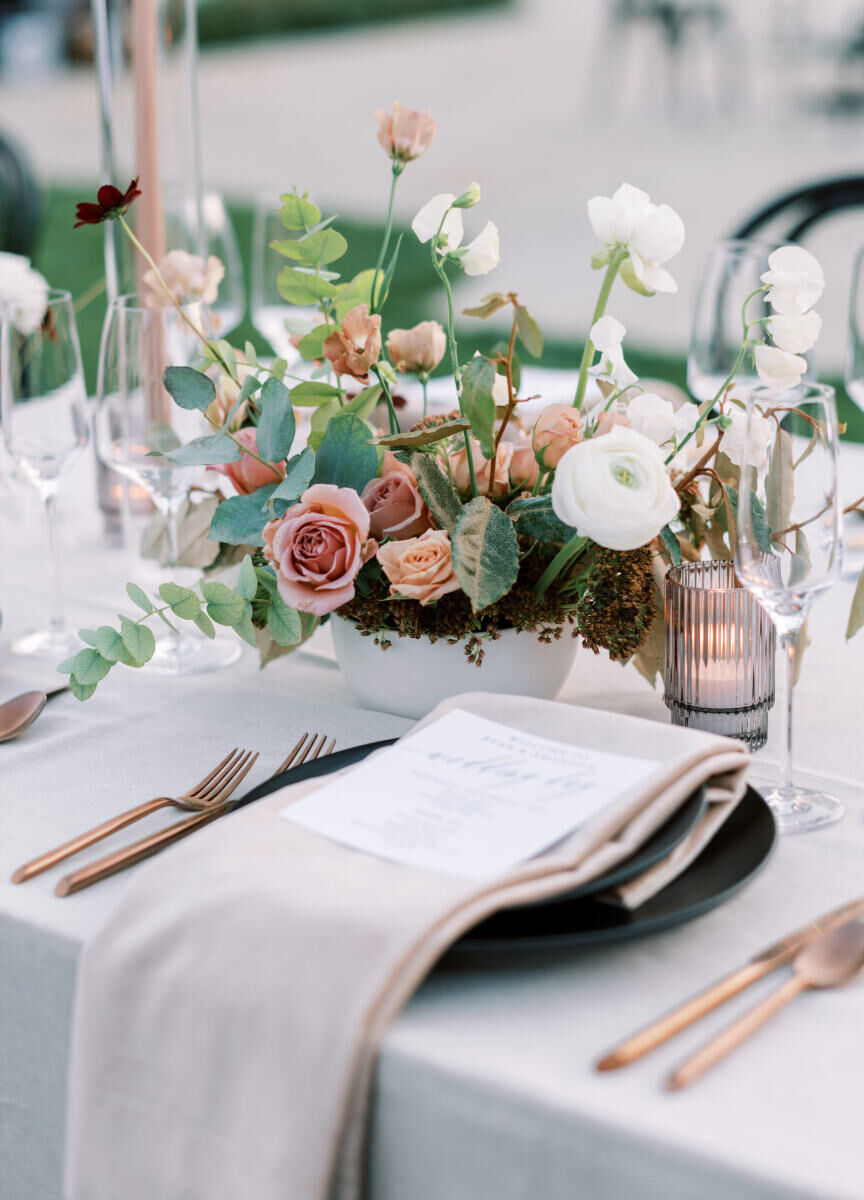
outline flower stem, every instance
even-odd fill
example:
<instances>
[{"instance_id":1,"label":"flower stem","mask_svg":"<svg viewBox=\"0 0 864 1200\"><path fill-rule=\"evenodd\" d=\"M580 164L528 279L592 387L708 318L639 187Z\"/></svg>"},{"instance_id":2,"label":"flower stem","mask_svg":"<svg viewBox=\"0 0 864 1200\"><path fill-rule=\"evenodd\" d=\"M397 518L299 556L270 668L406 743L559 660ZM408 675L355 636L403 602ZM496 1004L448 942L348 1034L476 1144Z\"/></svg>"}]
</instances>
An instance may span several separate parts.
<instances>
[{"instance_id":1,"label":"flower stem","mask_svg":"<svg viewBox=\"0 0 864 1200\"><path fill-rule=\"evenodd\" d=\"M535 586L535 594L538 600L542 599L555 579L568 564L579 555L587 544L587 539L577 534L559 550Z\"/></svg>"},{"instance_id":2,"label":"flower stem","mask_svg":"<svg viewBox=\"0 0 864 1200\"><path fill-rule=\"evenodd\" d=\"M437 250L437 241L449 210L443 216L438 232L431 240L431 259L433 268L441 281L445 291L448 309L448 326L447 333L451 362L460 410L464 416L461 397L461 379L458 360L458 350L455 334L455 322L452 289L442 262L439 261ZM472 494L472 498L476 498L479 494L469 433L466 429L463 434Z\"/></svg>"},{"instance_id":3,"label":"flower stem","mask_svg":"<svg viewBox=\"0 0 864 1200\"><path fill-rule=\"evenodd\" d=\"M383 391L390 421L390 430L391 434L399 433L399 425L389 386L380 369L377 363L373 368L374 373Z\"/></svg>"},{"instance_id":4,"label":"flower stem","mask_svg":"<svg viewBox=\"0 0 864 1200\"><path fill-rule=\"evenodd\" d=\"M394 201L396 186L402 167L397 162L393 160L391 182L385 227L385 231L379 253L372 285L370 313L375 314L378 310L381 298L379 287L379 277L389 244L392 232L392 225Z\"/></svg>"},{"instance_id":5,"label":"flower stem","mask_svg":"<svg viewBox=\"0 0 864 1200\"><path fill-rule=\"evenodd\" d=\"M591 329L604 314L611 290L620 267L627 255L626 249L620 248L612 254L598 296L591 322ZM587 385L588 371L593 361L595 347L589 336L586 340L580 364L578 383L573 405L577 410L582 408Z\"/></svg>"}]
</instances>

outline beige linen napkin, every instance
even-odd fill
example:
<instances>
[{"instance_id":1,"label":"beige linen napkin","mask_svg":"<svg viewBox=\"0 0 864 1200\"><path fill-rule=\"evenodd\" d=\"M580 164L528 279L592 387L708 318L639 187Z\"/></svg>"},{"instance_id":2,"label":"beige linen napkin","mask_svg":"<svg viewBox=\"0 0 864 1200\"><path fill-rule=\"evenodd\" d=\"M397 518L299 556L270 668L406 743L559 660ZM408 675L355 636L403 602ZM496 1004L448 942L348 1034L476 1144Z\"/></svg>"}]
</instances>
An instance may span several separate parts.
<instances>
[{"instance_id":1,"label":"beige linen napkin","mask_svg":"<svg viewBox=\"0 0 864 1200\"><path fill-rule=\"evenodd\" d=\"M280 791L198 833L139 872L106 926L83 951L79 968L70 1070L66 1200L353 1200L362 1193L364 1143L369 1092L377 1049L389 1024L440 956L469 928L498 908L568 890L620 860L698 786L709 780L732 800L743 792L747 757L741 743L625 716L530 699L475 693L443 703L427 721L457 707L535 734L612 753L626 753L661 761L659 770L546 854L491 882L478 883L399 865L342 847L277 816L284 804L321 786L316 780Z\"/></svg>"}]
</instances>

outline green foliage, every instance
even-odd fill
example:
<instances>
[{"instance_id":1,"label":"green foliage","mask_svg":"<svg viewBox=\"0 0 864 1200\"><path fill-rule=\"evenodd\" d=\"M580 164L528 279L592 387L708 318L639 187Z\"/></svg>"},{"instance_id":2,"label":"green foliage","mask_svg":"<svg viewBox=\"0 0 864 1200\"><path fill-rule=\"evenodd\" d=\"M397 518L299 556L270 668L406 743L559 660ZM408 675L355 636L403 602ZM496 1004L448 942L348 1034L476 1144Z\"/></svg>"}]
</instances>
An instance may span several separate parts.
<instances>
[{"instance_id":1,"label":"green foliage","mask_svg":"<svg viewBox=\"0 0 864 1200\"><path fill-rule=\"evenodd\" d=\"M291 390L291 403L300 407L317 407L339 398L339 390L332 385L320 381L312 380L296 384Z\"/></svg>"},{"instance_id":2,"label":"green foliage","mask_svg":"<svg viewBox=\"0 0 864 1200\"><path fill-rule=\"evenodd\" d=\"M794 501L794 446L791 436L778 425L768 472L766 478L766 518L771 529L778 531L788 528Z\"/></svg>"},{"instance_id":3,"label":"green foliage","mask_svg":"<svg viewBox=\"0 0 864 1200\"><path fill-rule=\"evenodd\" d=\"M314 482L334 484L340 487L348 487L360 492L377 473L378 459L375 447L369 443L370 435L369 427L353 413L341 412L329 421L316 454Z\"/></svg>"},{"instance_id":4,"label":"green foliage","mask_svg":"<svg viewBox=\"0 0 864 1200\"><path fill-rule=\"evenodd\" d=\"M492 460L494 452L494 437L495 403L492 392L496 375L495 364L483 357L474 357L463 367L460 405L464 415L470 422L473 435L479 442L481 451L485 458Z\"/></svg>"},{"instance_id":5,"label":"green foliage","mask_svg":"<svg viewBox=\"0 0 864 1200\"><path fill-rule=\"evenodd\" d=\"M507 515L486 497L477 497L464 506L451 534L453 567L461 586L471 601L473 611L477 612L496 602L512 588L516 581L519 568L518 544L513 524Z\"/></svg>"},{"instance_id":6,"label":"green foliage","mask_svg":"<svg viewBox=\"0 0 864 1200\"><path fill-rule=\"evenodd\" d=\"M209 377L191 367L183 366L168 366L163 373L163 384L176 404L183 409L205 411L216 397L215 385Z\"/></svg>"},{"instance_id":7,"label":"green foliage","mask_svg":"<svg viewBox=\"0 0 864 1200\"><path fill-rule=\"evenodd\" d=\"M262 387L258 401L261 413L257 431L257 443L258 453L269 462L280 462L288 456L295 436L295 419L288 388L277 379L268 378Z\"/></svg>"},{"instance_id":8,"label":"green foliage","mask_svg":"<svg viewBox=\"0 0 864 1200\"><path fill-rule=\"evenodd\" d=\"M293 230L300 230L317 224L321 218L321 213L315 204L308 200L308 193L301 197L297 192L281 195L282 206L280 214L281 222L285 228Z\"/></svg>"},{"instance_id":9,"label":"green foliage","mask_svg":"<svg viewBox=\"0 0 864 1200\"><path fill-rule=\"evenodd\" d=\"M149 661L155 650L155 638L151 630L146 625L133 622L128 617L120 616L120 634L129 657L135 666L140 666Z\"/></svg>"},{"instance_id":10,"label":"green foliage","mask_svg":"<svg viewBox=\"0 0 864 1200\"><path fill-rule=\"evenodd\" d=\"M366 303L371 309L372 301L372 288L376 273L374 268L361 271L351 280L339 288L337 301L335 307L335 317L340 326L348 312L358 306ZM379 300L379 306L383 301L383 295Z\"/></svg>"},{"instance_id":11,"label":"green foliage","mask_svg":"<svg viewBox=\"0 0 864 1200\"><path fill-rule=\"evenodd\" d=\"M535 320L524 306L516 305L516 326L518 335L529 354L536 358L541 357L543 352L543 335Z\"/></svg>"},{"instance_id":12,"label":"green foliage","mask_svg":"<svg viewBox=\"0 0 864 1200\"><path fill-rule=\"evenodd\" d=\"M159 587L159 595L171 609L176 616L183 619L194 620L200 611L200 601L195 592L190 589L167 581Z\"/></svg>"},{"instance_id":13,"label":"green foliage","mask_svg":"<svg viewBox=\"0 0 864 1200\"><path fill-rule=\"evenodd\" d=\"M673 567L677 567L681 565L683 561L683 557L678 537L668 524L660 531L660 536L667 551Z\"/></svg>"},{"instance_id":14,"label":"green foliage","mask_svg":"<svg viewBox=\"0 0 864 1200\"><path fill-rule=\"evenodd\" d=\"M446 421L439 425L426 429L414 430L402 433L382 435L374 439L374 444L392 449L399 448L406 449L430 445L471 429L470 421L460 419L451 421Z\"/></svg>"},{"instance_id":15,"label":"green foliage","mask_svg":"<svg viewBox=\"0 0 864 1200\"><path fill-rule=\"evenodd\" d=\"M283 256L310 267L323 266L339 259L347 252L348 244L344 236L332 228L325 228L298 239L274 241L269 245Z\"/></svg>"},{"instance_id":16,"label":"green foliage","mask_svg":"<svg viewBox=\"0 0 864 1200\"><path fill-rule=\"evenodd\" d=\"M211 522L208 535L212 541L225 543L231 545L246 545L259 546L263 544L262 530L270 517L265 506L277 489L275 484L269 484L248 495L239 495L222 501L215 510Z\"/></svg>"},{"instance_id":17,"label":"green foliage","mask_svg":"<svg viewBox=\"0 0 864 1200\"><path fill-rule=\"evenodd\" d=\"M315 452L308 446L287 462L285 479L278 485L269 498L269 507L278 515L282 515L286 508L295 503L311 483L315 469Z\"/></svg>"},{"instance_id":18,"label":"green foliage","mask_svg":"<svg viewBox=\"0 0 864 1200\"><path fill-rule=\"evenodd\" d=\"M415 475L420 493L438 527L449 531L454 527L462 511L462 502L452 483L438 466L431 455L420 451L408 452L407 461Z\"/></svg>"},{"instance_id":19,"label":"green foliage","mask_svg":"<svg viewBox=\"0 0 864 1200\"><path fill-rule=\"evenodd\" d=\"M130 600L146 612L149 613L153 611L153 606L146 594L138 585L130 582L126 586L126 591Z\"/></svg>"},{"instance_id":20,"label":"green foliage","mask_svg":"<svg viewBox=\"0 0 864 1200\"><path fill-rule=\"evenodd\" d=\"M322 299L331 299L339 295L339 290L332 282L304 269L285 266L279 272L277 278L277 287L282 298L291 304L302 306L317 306Z\"/></svg>"},{"instance_id":21,"label":"green foliage","mask_svg":"<svg viewBox=\"0 0 864 1200\"><path fill-rule=\"evenodd\" d=\"M568 543L576 534L575 529L563 523L554 511L550 494L536 496L525 497L514 500L507 508L508 515L514 520L517 533L534 538L539 541L551 543Z\"/></svg>"},{"instance_id":22,"label":"green foliage","mask_svg":"<svg viewBox=\"0 0 864 1200\"><path fill-rule=\"evenodd\" d=\"M463 315L484 320L492 316L510 303L509 297L500 293L490 293L485 296L477 306L462 310Z\"/></svg>"},{"instance_id":23,"label":"green foliage","mask_svg":"<svg viewBox=\"0 0 864 1200\"><path fill-rule=\"evenodd\" d=\"M854 595L845 636L848 641L859 631L864 627L864 569L858 579Z\"/></svg>"},{"instance_id":24,"label":"green foliage","mask_svg":"<svg viewBox=\"0 0 864 1200\"><path fill-rule=\"evenodd\" d=\"M299 341L298 348L302 358L306 361L318 360L323 358L323 344L326 339L333 331L331 327L323 323L314 328Z\"/></svg>"},{"instance_id":25,"label":"green foliage","mask_svg":"<svg viewBox=\"0 0 864 1200\"><path fill-rule=\"evenodd\" d=\"M234 627L242 620L245 613L245 602L243 597L237 592L224 583L213 580L204 580L201 584L201 592L207 604L207 615L217 624L230 627Z\"/></svg>"},{"instance_id":26,"label":"green foliage","mask_svg":"<svg viewBox=\"0 0 864 1200\"><path fill-rule=\"evenodd\" d=\"M242 451L230 436L222 432L193 439L188 443L164 454L164 457L176 465L185 466L212 465L229 463L239 461L242 456Z\"/></svg>"},{"instance_id":27,"label":"green foliage","mask_svg":"<svg viewBox=\"0 0 864 1200\"><path fill-rule=\"evenodd\" d=\"M765 511L755 492L750 492L751 508L751 523L753 534L760 549L767 554L774 554L774 549L771 527L768 522ZM727 489L731 506L736 520L738 512L738 490L730 485Z\"/></svg>"}]
</instances>

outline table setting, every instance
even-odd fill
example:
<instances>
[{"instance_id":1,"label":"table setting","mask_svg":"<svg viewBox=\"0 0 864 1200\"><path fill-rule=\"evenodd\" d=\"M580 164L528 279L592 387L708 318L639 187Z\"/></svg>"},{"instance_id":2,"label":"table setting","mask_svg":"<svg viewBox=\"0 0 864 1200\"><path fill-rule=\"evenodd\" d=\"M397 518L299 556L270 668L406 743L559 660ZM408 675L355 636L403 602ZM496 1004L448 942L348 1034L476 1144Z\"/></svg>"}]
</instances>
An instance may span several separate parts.
<instances>
[{"instance_id":1,"label":"table setting","mask_svg":"<svg viewBox=\"0 0 864 1200\"><path fill-rule=\"evenodd\" d=\"M433 115L397 104L374 115L391 182L378 261L343 280L340 224L299 187L256 208L253 303L276 357L230 342L239 311L236 267L202 251L231 245L212 197L207 222L222 241L188 235L202 217L151 187L161 147L139 128L138 175L111 181L77 206L75 233L130 259L134 291L109 295L95 397L86 396L72 300L23 264L0 265L3 559L0 725L0 1196L72 1200L235 1200L565 1196L861 1200L859 1077L864 1066L864 764L857 727L864 659L864 575L843 570L844 529L862 520L864 448L844 440L834 395L806 358L820 335L821 264L799 244L717 245L695 317L688 393L630 370L614 300L624 287L653 304L672 303L685 223L631 183L587 201L598 284L589 334L569 371L542 368L543 333L516 291L492 291L461 315L502 332L493 349L468 353L455 319L454 283L499 268L499 235L477 183L429 199L411 223L448 318L399 329L393 201L401 175L434 146ZM36 525L38 498L48 519L47 549ZM140 96L156 85L138 61Z\"/></svg>"}]
</instances>

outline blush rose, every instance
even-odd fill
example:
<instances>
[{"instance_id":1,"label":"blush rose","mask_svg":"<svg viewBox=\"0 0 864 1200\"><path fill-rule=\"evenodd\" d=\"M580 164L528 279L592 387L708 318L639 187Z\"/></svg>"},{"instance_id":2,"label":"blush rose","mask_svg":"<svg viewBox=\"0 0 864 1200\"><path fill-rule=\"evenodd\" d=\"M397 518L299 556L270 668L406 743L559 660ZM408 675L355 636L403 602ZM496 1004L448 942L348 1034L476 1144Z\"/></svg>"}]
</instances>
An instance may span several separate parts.
<instances>
[{"instance_id":1,"label":"blush rose","mask_svg":"<svg viewBox=\"0 0 864 1200\"><path fill-rule=\"evenodd\" d=\"M460 585L453 571L450 540L445 530L428 530L419 537L386 543L377 549L378 562L390 583L390 595L417 600L424 607L448 593L459 590Z\"/></svg>"}]
</instances>

